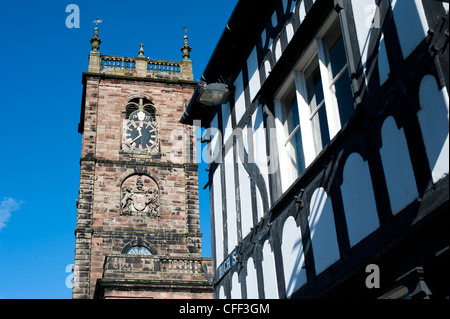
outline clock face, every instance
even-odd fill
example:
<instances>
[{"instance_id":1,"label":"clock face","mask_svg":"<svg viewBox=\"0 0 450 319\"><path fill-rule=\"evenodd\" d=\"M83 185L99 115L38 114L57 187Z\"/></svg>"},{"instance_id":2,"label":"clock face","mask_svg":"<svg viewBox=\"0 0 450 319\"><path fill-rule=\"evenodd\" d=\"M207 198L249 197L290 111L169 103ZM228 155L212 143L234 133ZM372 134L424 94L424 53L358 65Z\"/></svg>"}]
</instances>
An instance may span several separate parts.
<instances>
[{"instance_id":1,"label":"clock face","mask_svg":"<svg viewBox=\"0 0 450 319\"><path fill-rule=\"evenodd\" d=\"M134 246L128 250L127 254L132 255L152 255L150 251L150 250L145 247L141 246Z\"/></svg>"},{"instance_id":2,"label":"clock face","mask_svg":"<svg viewBox=\"0 0 450 319\"><path fill-rule=\"evenodd\" d=\"M150 153L158 152L157 133L157 127L151 115L147 112L142 110L134 111L128 120L124 120L123 131L123 150L128 151L136 151Z\"/></svg>"}]
</instances>

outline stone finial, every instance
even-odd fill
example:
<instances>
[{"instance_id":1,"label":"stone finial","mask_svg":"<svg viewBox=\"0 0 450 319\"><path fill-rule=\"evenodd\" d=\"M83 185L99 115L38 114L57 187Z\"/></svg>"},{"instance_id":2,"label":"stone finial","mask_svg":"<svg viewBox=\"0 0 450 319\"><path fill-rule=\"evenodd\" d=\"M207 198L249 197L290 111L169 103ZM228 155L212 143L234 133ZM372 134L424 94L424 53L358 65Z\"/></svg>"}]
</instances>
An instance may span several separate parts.
<instances>
[{"instance_id":1,"label":"stone finial","mask_svg":"<svg viewBox=\"0 0 450 319\"><path fill-rule=\"evenodd\" d=\"M185 32L184 39L184 45L185 46L181 47L181 52L182 50L183 56L182 54L184 60L189 60L190 56L190 53L192 49L188 44L188 37L187 35L188 31L185 26L184 28Z\"/></svg>"},{"instance_id":2,"label":"stone finial","mask_svg":"<svg viewBox=\"0 0 450 319\"><path fill-rule=\"evenodd\" d=\"M144 48L143 50L144 44L141 43L140 45L140 49L138 53L139 53L139 57L144 57Z\"/></svg>"},{"instance_id":3,"label":"stone finial","mask_svg":"<svg viewBox=\"0 0 450 319\"><path fill-rule=\"evenodd\" d=\"M94 29L94 36L90 39L92 51L97 52L98 52L101 42L102 42L98 35L98 28L97 25Z\"/></svg>"},{"instance_id":4,"label":"stone finial","mask_svg":"<svg viewBox=\"0 0 450 319\"><path fill-rule=\"evenodd\" d=\"M148 66L147 60L144 55L144 48L143 50L144 44L141 43L140 46L139 54L137 58L135 60L136 66L135 64L136 76L141 77L146 77L147 73L147 64Z\"/></svg>"}]
</instances>

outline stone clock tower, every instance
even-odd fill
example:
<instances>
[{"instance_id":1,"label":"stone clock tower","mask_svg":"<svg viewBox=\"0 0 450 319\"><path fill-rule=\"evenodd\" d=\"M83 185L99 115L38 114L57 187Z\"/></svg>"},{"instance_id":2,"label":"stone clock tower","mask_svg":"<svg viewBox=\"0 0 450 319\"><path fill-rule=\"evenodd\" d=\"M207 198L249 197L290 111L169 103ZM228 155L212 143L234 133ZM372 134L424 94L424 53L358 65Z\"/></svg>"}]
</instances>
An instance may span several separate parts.
<instances>
[{"instance_id":1,"label":"stone clock tower","mask_svg":"<svg viewBox=\"0 0 450 319\"><path fill-rule=\"evenodd\" d=\"M211 270L210 258L202 258L199 218L197 166L195 162L194 128L182 125L179 121L195 88L187 36L181 50L183 58L181 62L146 59L142 43L137 57L125 57L102 55L99 51L100 41L97 26L91 44L88 72L83 73L83 90L81 116L79 131L82 135L82 143L79 198L77 202L77 219L73 298L211 298L212 289L207 275Z\"/></svg>"}]
</instances>

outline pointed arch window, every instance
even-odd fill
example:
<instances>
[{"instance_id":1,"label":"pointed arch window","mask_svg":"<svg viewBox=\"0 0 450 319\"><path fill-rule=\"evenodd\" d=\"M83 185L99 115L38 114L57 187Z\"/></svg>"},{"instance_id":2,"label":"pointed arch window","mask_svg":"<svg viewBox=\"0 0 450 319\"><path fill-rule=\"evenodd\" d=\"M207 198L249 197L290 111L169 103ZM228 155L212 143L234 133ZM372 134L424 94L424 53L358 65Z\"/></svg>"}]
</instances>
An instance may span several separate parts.
<instances>
[{"instance_id":1,"label":"pointed arch window","mask_svg":"<svg viewBox=\"0 0 450 319\"><path fill-rule=\"evenodd\" d=\"M146 98L136 98L129 101L125 109L126 115L126 119L129 119L132 113L138 110L143 110L149 113L152 117L153 121L157 120L156 119L156 109L152 101Z\"/></svg>"}]
</instances>

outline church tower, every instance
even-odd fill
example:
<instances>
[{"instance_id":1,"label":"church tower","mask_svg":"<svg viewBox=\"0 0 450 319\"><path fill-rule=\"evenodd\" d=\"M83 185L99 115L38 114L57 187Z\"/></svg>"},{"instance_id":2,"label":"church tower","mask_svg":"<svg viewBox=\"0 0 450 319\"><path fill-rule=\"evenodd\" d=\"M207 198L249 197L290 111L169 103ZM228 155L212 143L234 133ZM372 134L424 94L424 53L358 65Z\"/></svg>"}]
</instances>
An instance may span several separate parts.
<instances>
[{"instance_id":1,"label":"church tower","mask_svg":"<svg viewBox=\"0 0 450 319\"><path fill-rule=\"evenodd\" d=\"M83 73L83 91L79 131L82 135L82 149L80 163L80 186L77 204L77 219L73 298L212 298L208 274L211 270L211 259L202 257L199 218L197 163L195 165L195 132L193 127L182 125L179 121L196 86L193 76L187 35L185 35L181 62L149 59L144 56L144 44L140 45L137 57L125 57L104 55L99 52L101 42L97 26L92 38L88 72Z\"/></svg>"}]
</instances>

